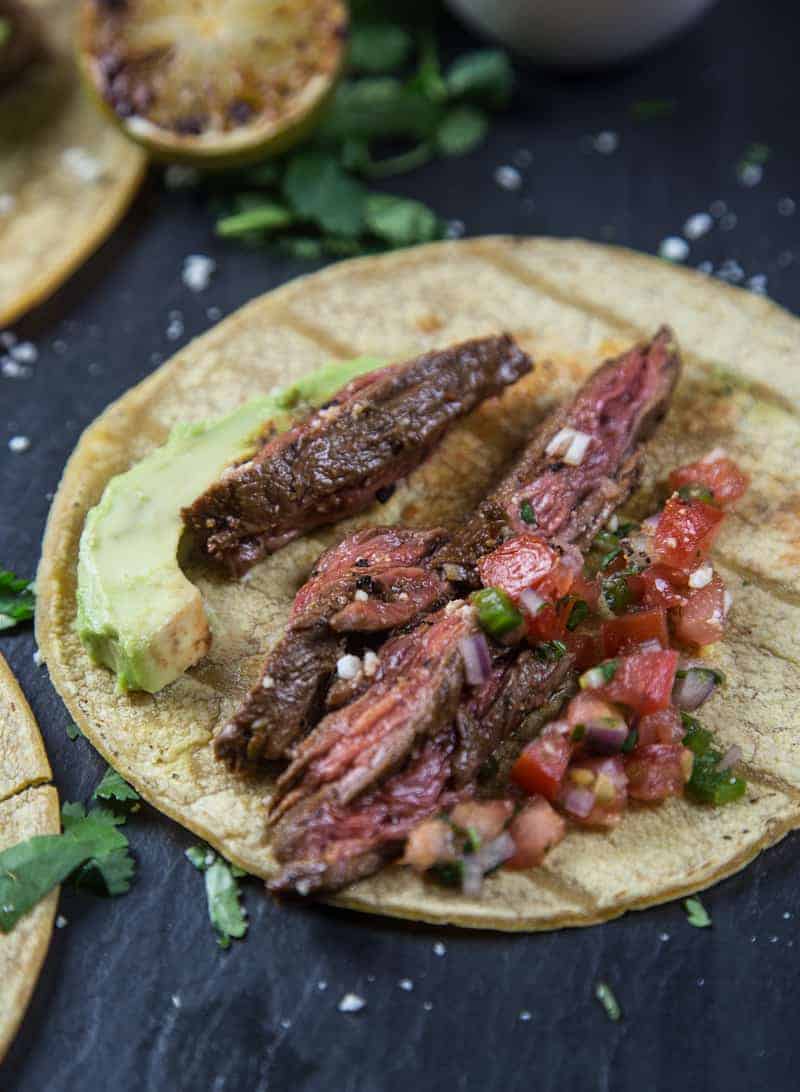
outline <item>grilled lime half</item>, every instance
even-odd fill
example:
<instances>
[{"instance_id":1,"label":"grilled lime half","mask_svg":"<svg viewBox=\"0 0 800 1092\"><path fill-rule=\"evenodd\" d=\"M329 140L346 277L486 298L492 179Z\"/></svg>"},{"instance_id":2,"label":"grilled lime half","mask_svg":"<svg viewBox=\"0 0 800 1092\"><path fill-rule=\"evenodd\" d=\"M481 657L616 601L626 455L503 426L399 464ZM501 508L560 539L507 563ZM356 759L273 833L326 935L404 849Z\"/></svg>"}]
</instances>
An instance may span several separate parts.
<instances>
[{"instance_id":1,"label":"grilled lime half","mask_svg":"<svg viewBox=\"0 0 800 1092\"><path fill-rule=\"evenodd\" d=\"M82 0L78 46L84 71L96 93L125 132L160 159L192 162L200 166L228 166L281 152L310 131L336 80L346 49L348 13L342 0Z\"/></svg>"}]
</instances>

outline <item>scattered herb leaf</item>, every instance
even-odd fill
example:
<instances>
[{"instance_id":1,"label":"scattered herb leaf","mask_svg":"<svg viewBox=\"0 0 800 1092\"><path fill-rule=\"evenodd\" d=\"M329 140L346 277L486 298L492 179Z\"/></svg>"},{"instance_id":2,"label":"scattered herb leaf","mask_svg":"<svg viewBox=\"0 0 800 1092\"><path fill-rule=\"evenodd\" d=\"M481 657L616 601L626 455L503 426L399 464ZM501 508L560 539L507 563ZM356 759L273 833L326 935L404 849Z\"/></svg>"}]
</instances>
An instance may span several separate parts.
<instances>
[{"instance_id":1,"label":"scattered herb leaf","mask_svg":"<svg viewBox=\"0 0 800 1092\"><path fill-rule=\"evenodd\" d=\"M700 928L710 927L712 922L710 917L702 903L698 897L691 897L684 900L684 906L686 911L689 924L695 927Z\"/></svg>"},{"instance_id":2,"label":"scattered herb leaf","mask_svg":"<svg viewBox=\"0 0 800 1092\"><path fill-rule=\"evenodd\" d=\"M216 232L220 237L233 238L274 231L292 224L294 218L291 212L283 206L269 201L265 201L259 205L218 219L216 223Z\"/></svg>"},{"instance_id":3,"label":"scattered herb leaf","mask_svg":"<svg viewBox=\"0 0 800 1092\"><path fill-rule=\"evenodd\" d=\"M210 921L216 932L219 945L223 948L229 947L232 938L241 938L246 934L248 927L244 911L239 902L239 888L237 879L247 874L244 870L230 864L204 844L198 844L189 848L185 854L195 868L205 873L205 886Z\"/></svg>"},{"instance_id":4,"label":"scattered herb leaf","mask_svg":"<svg viewBox=\"0 0 800 1092\"><path fill-rule=\"evenodd\" d=\"M74 741L78 738L83 736L83 734L78 726L73 722L66 725L66 733L70 741Z\"/></svg>"},{"instance_id":5,"label":"scattered herb leaf","mask_svg":"<svg viewBox=\"0 0 800 1092\"><path fill-rule=\"evenodd\" d=\"M409 58L413 45L412 36L402 27L394 24L367 23L354 26L350 40L349 64L355 70L368 73L391 72L403 66Z\"/></svg>"},{"instance_id":6,"label":"scattered herb leaf","mask_svg":"<svg viewBox=\"0 0 800 1092\"><path fill-rule=\"evenodd\" d=\"M575 630L580 623L589 615L589 605L583 600L579 599L574 603L567 622L567 629L571 631Z\"/></svg>"},{"instance_id":7,"label":"scattered herb leaf","mask_svg":"<svg viewBox=\"0 0 800 1092\"><path fill-rule=\"evenodd\" d=\"M0 931L9 932L20 918L58 884L89 866L98 870L109 895L121 894L128 889L134 869L134 862L128 855L128 840L117 828L124 820L100 807L86 813L82 804L67 803L62 808L63 833L56 835L37 835L0 853Z\"/></svg>"},{"instance_id":8,"label":"scattered herb leaf","mask_svg":"<svg viewBox=\"0 0 800 1092\"><path fill-rule=\"evenodd\" d=\"M522 500L519 511L522 521L532 526L537 526L538 524L535 510L532 504L529 500Z\"/></svg>"},{"instance_id":9,"label":"scattered herb leaf","mask_svg":"<svg viewBox=\"0 0 800 1092\"><path fill-rule=\"evenodd\" d=\"M468 53L456 59L450 67L445 78L445 82L448 94L451 98L459 98L478 103L492 109L501 109L508 104L513 90L514 76L512 67L507 54L500 50L487 49Z\"/></svg>"},{"instance_id":10,"label":"scattered herb leaf","mask_svg":"<svg viewBox=\"0 0 800 1092\"><path fill-rule=\"evenodd\" d=\"M667 119L674 115L677 104L676 99L662 98L635 101L630 109L635 120L642 122Z\"/></svg>"},{"instance_id":11,"label":"scattered herb leaf","mask_svg":"<svg viewBox=\"0 0 800 1092\"><path fill-rule=\"evenodd\" d=\"M124 780L119 773L109 765L104 775L94 792L92 798L126 804L135 803L141 799L137 791Z\"/></svg>"},{"instance_id":12,"label":"scattered herb leaf","mask_svg":"<svg viewBox=\"0 0 800 1092\"><path fill-rule=\"evenodd\" d=\"M454 108L446 114L436 132L436 146L444 156L458 156L466 154L482 143L488 131L489 122L485 113L475 107L465 105Z\"/></svg>"},{"instance_id":13,"label":"scattered herb leaf","mask_svg":"<svg viewBox=\"0 0 800 1092\"><path fill-rule=\"evenodd\" d=\"M366 224L372 233L393 246L398 247L431 241L441 234L438 218L426 206L415 200L383 194L373 194L368 197L365 204L364 213Z\"/></svg>"},{"instance_id":14,"label":"scattered herb leaf","mask_svg":"<svg viewBox=\"0 0 800 1092\"><path fill-rule=\"evenodd\" d=\"M0 630L14 627L17 623L31 619L34 615L35 603L35 592L33 582L16 577L12 572L0 569Z\"/></svg>"},{"instance_id":15,"label":"scattered herb leaf","mask_svg":"<svg viewBox=\"0 0 800 1092\"><path fill-rule=\"evenodd\" d=\"M358 236L364 227L364 190L360 183L346 173L335 157L319 152L305 152L295 155L290 159L283 182L284 195L298 216L315 224L325 231L334 235Z\"/></svg>"},{"instance_id":16,"label":"scattered herb leaf","mask_svg":"<svg viewBox=\"0 0 800 1092\"><path fill-rule=\"evenodd\" d=\"M609 1019L617 1023L621 1018L622 1012L619 1004L610 986L604 981L597 981L594 992L596 998L602 1005Z\"/></svg>"}]
</instances>

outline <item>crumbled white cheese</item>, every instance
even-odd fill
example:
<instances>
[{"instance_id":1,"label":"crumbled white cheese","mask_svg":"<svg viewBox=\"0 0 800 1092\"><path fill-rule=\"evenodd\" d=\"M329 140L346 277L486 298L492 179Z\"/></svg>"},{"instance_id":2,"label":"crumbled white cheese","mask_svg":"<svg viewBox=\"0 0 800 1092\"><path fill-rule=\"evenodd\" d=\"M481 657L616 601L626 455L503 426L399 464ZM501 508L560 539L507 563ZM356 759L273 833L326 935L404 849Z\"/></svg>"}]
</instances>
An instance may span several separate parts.
<instances>
[{"instance_id":1,"label":"crumbled white cheese","mask_svg":"<svg viewBox=\"0 0 800 1092\"><path fill-rule=\"evenodd\" d=\"M679 262L686 260L689 254L689 245L684 238L676 236L671 236L663 239L659 246L659 256L667 260Z\"/></svg>"},{"instance_id":2,"label":"crumbled white cheese","mask_svg":"<svg viewBox=\"0 0 800 1092\"><path fill-rule=\"evenodd\" d=\"M275 687L275 683L274 679L271 675L266 675L262 681L262 688L265 690L269 690Z\"/></svg>"},{"instance_id":3,"label":"crumbled white cheese","mask_svg":"<svg viewBox=\"0 0 800 1092\"><path fill-rule=\"evenodd\" d=\"M713 226L713 219L707 212L700 212L689 217L686 221L683 228L683 233L687 240L696 240L709 232Z\"/></svg>"},{"instance_id":4,"label":"crumbled white cheese","mask_svg":"<svg viewBox=\"0 0 800 1092\"><path fill-rule=\"evenodd\" d=\"M713 577L713 569L709 561L705 563L692 572L688 579L689 586L695 589L703 588L709 584Z\"/></svg>"},{"instance_id":5,"label":"crumbled white cheese","mask_svg":"<svg viewBox=\"0 0 800 1092\"><path fill-rule=\"evenodd\" d=\"M13 453L22 453L27 451L31 445L31 440L26 436L18 435L12 437L8 442L8 448Z\"/></svg>"},{"instance_id":6,"label":"crumbled white cheese","mask_svg":"<svg viewBox=\"0 0 800 1092\"><path fill-rule=\"evenodd\" d=\"M347 993L342 997L337 1006L339 1011L345 1013L354 1013L363 1009L366 1005L366 1001L358 995L353 993Z\"/></svg>"},{"instance_id":7,"label":"crumbled white cheese","mask_svg":"<svg viewBox=\"0 0 800 1092\"><path fill-rule=\"evenodd\" d=\"M37 648L34 652L32 657L34 662L35 666L39 667L43 663L43 659L41 651Z\"/></svg>"},{"instance_id":8,"label":"crumbled white cheese","mask_svg":"<svg viewBox=\"0 0 800 1092\"><path fill-rule=\"evenodd\" d=\"M574 431L570 428L562 428L553 436L547 445L545 451L546 455L562 455L567 449L571 442Z\"/></svg>"},{"instance_id":9,"label":"crumbled white cheese","mask_svg":"<svg viewBox=\"0 0 800 1092\"><path fill-rule=\"evenodd\" d=\"M363 660L363 669L366 676L373 677L377 671L379 664L379 658L377 654L371 650L367 650L364 655Z\"/></svg>"},{"instance_id":10,"label":"crumbled white cheese","mask_svg":"<svg viewBox=\"0 0 800 1092\"><path fill-rule=\"evenodd\" d=\"M104 176L105 170L103 164L83 147L75 146L64 149L61 156L62 165L80 181L89 184L97 182Z\"/></svg>"},{"instance_id":11,"label":"crumbled white cheese","mask_svg":"<svg viewBox=\"0 0 800 1092\"><path fill-rule=\"evenodd\" d=\"M608 530L612 532L616 532L619 526L619 520L617 515L613 514L607 522L607 526Z\"/></svg>"},{"instance_id":12,"label":"crumbled white cheese","mask_svg":"<svg viewBox=\"0 0 800 1092\"><path fill-rule=\"evenodd\" d=\"M701 457L700 462L703 463L712 463L721 459L729 457L725 448L717 446Z\"/></svg>"},{"instance_id":13,"label":"crumbled white cheese","mask_svg":"<svg viewBox=\"0 0 800 1092\"><path fill-rule=\"evenodd\" d=\"M619 147L619 136L615 131L600 131L594 138L593 143L594 150L603 155L609 155L614 153Z\"/></svg>"},{"instance_id":14,"label":"crumbled white cheese","mask_svg":"<svg viewBox=\"0 0 800 1092\"><path fill-rule=\"evenodd\" d=\"M518 169L509 165L502 165L497 167L494 173L494 179L497 185L508 191L514 191L519 190L522 184L522 175Z\"/></svg>"},{"instance_id":15,"label":"crumbled white cheese","mask_svg":"<svg viewBox=\"0 0 800 1092\"><path fill-rule=\"evenodd\" d=\"M216 269L216 262L208 256L200 254L190 254L184 260L182 271L182 279L185 286L195 292L201 292L208 288L212 276Z\"/></svg>"},{"instance_id":16,"label":"crumbled white cheese","mask_svg":"<svg viewBox=\"0 0 800 1092\"><path fill-rule=\"evenodd\" d=\"M726 589L724 593L723 600L723 608L724 616L727 616L733 604L733 597L729 590Z\"/></svg>"},{"instance_id":17,"label":"crumbled white cheese","mask_svg":"<svg viewBox=\"0 0 800 1092\"><path fill-rule=\"evenodd\" d=\"M352 679L356 677L361 669L362 663L359 657L351 654L346 654L338 659L337 664L337 673L340 678L347 679Z\"/></svg>"},{"instance_id":18,"label":"crumbled white cheese","mask_svg":"<svg viewBox=\"0 0 800 1092\"><path fill-rule=\"evenodd\" d=\"M368 601L368 595L366 591L362 589L357 589L354 595L354 599L360 602L364 602Z\"/></svg>"}]
</instances>

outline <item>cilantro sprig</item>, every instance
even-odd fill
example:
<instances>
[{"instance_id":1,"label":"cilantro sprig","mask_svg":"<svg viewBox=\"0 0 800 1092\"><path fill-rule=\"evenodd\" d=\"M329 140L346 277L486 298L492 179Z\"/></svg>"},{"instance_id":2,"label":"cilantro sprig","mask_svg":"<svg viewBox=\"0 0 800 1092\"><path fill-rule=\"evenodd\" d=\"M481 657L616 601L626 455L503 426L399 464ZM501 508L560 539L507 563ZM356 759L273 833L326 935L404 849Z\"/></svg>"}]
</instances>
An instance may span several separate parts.
<instances>
[{"instance_id":1,"label":"cilantro sprig","mask_svg":"<svg viewBox=\"0 0 800 1092\"><path fill-rule=\"evenodd\" d=\"M705 928L710 927L712 923L711 918L698 896L694 896L684 900L684 906L687 916L688 923L697 928Z\"/></svg>"},{"instance_id":2,"label":"cilantro sprig","mask_svg":"<svg viewBox=\"0 0 800 1092\"><path fill-rule=\"evenodd\" d=\"M430 4L409 3L399 8L385 0L351 3L352 17L348 72L308 141L281 158L266 161L226 179L216 230L220 236L258 245L267 244L298 258L340 257L423 243L442 237L446 231L440 217L423 203L408 197L372 192L370 182L411 171L438 158L465 155L486 139L490 113L506 106L513 90L513 71L507 55L499 49L483 49L464 54L445 67L441 63ZM237 188L230 196L231 180Z\"/></svg>"},{"instance_id":3,"label":"cilantro sprig","mask_svg":"<svg viewBox=\"0 0 800 1092\"><path fill-rule=\"evenodd\" d=\"M14 627L20 622L33 618L35 607L35 592L33 582L18 577L12 572L0 569L0 631Z\"/></svg>"},{"instance_id":4,"label":"cilantro sprig","mask_svg":"<svg viewBox=\"0 0 800 1092\"><path fill-rule=\"evenodd\" d=\"M62 808L63 834L39 835L12 846L0 853L0 932L8 933L22 917L57 885L71 877L79 886L89 887L111 895L124 894L129 888L136 867L129 853L128 838L117 828L125 822L125 816L115 814L104 808L94 808L87 812L81 803L65 803Z\"/></svg>"},{"instance_id":5,"label":"cilantro sprig","mask_svg":"<svg viewBox=\"0 0 800 1092\"><path fill-rule=\"evenodd\" d=\"M238 879L246 874L242 869L230 864L205 845L200 844L190 847L185 853L194 867L205 874L205 886L209 917L217 936L218 945L223 948L229 948L232 938L243 938L248 928L245 911L241 905Z\"/></svg>"}]
</instances>

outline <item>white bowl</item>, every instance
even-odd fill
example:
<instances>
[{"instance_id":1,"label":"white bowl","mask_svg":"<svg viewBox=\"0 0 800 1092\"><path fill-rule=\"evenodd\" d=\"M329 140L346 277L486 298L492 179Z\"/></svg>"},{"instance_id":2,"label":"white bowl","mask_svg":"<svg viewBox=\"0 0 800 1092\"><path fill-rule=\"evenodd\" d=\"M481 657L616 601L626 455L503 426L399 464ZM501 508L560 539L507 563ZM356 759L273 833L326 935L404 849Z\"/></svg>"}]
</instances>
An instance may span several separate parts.
<instances>
[{"instance_id":1,"label":"white bowl","mask_svg":"<svg viewBox=\"0 0 800 1092\"><path fill-rule=\"evenodd\" d=\"M536 60L569 67L583 67L628 60L669 38L698 18L716 0L448 0L449 6L475 28L494 37L507 46Z\"/></svg>"}]
</instances>

